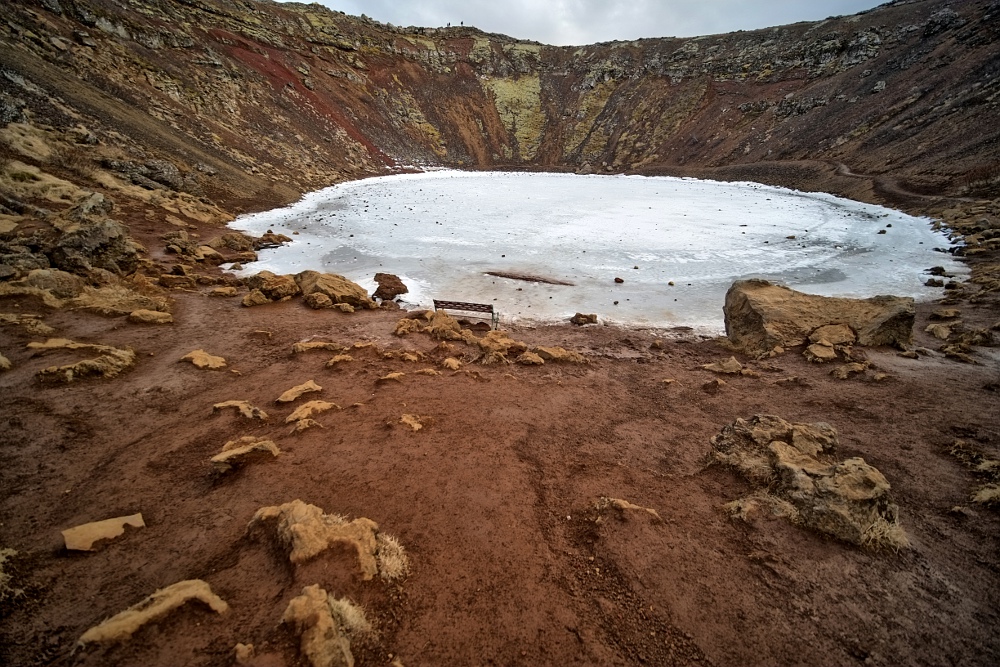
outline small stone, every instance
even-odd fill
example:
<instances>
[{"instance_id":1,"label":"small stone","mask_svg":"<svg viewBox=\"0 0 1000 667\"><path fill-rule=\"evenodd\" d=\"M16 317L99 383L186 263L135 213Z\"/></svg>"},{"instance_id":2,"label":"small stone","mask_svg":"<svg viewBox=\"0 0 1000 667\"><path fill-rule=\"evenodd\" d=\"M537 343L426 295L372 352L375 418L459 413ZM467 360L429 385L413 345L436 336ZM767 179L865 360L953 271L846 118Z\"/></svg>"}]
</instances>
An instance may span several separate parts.
<instances>
[{"instance_id":1,"label":"small stone","mask_svg":"<svg viewBox=\"0 0 1000 667\"><path fill-rule=\"evenodd\" d=\"M147 310L137 310L131 312L128 317L128 321L132 323L155 324L166 324L173 323L173 318L171 314L163 312Z\"/></svg>"},{"instance_id":2,"label":"small stone","mask_svg":"<svg viewBox=\"0 0 1000 667\"><path fill-rule=\"evenodd\" d=\"M823 340L807 347L804 354L807 360L818 363L822 363L830 361L835 361L838 357L835 348L827 341Z\"/></svg>"},{"instance_id":3,"label":"small stone","mask_svg":"<svg viewBox=\"0 0 1000 667\"><path fill-rule=\"evenodd\" d=\"M624 283L624 279L620 278L621 277L616 277L614 280L615 283L620 284Z\"/></svg>"},{"instance_id":4,"label":"small stone","mask_svg":"<svg viewBox=\"0 0 1000 667\"><path fill-rule=\"evenodd\" d=\"M721 388L727 385L726 381L719 379L714 379L705 383L701 387L703 391L710 394L714 394L718 392Z\"/></svg>"},{"instance_id":5,"label":"small stone","mask_svg":"<svg viewBox=\"0 0 1000 667\"><path fill-rule=\"evenodd\" d=\"M201 349L190 352L179 360L182 361L189 361L198 368L203 369L220 369L226 367L226 360L221 357L211 355Z\"/></svg>"}]
</instances>

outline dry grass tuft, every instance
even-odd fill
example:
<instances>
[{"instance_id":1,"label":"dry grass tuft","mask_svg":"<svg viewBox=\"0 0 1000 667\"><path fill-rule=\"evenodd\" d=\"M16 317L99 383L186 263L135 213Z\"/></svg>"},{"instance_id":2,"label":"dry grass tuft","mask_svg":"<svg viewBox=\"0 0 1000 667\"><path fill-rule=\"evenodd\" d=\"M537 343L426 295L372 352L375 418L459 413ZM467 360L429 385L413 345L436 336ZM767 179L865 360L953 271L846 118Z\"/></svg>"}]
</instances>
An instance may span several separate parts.
<instances>
[{"instance_id":1,"label":"dry grass tuft","mask_svg":"<svg viewBox=\"0 0 1000 667\"><path fill-rule=\"evenodd\" d=\"M332 595L327 599L333 619L340 627L341 631L353 638L357 638L374 635L374 628L367 618L363 608L355 604L345 597L336 599Z\"/></svg>"},{"instance_id":2,"label":"dry grass tuft","mask_svg":"<svg viewBox=\"0 0 1000 667\"><path fill-rule=\"evenodd\" d=\"M881 516L875 516L870 524L865 530L862 536L862 545L867 548L875 550L890 548L896 551L910 548L911 544L909 539L902 527L895 521L891 522Z\"/></svg>"},{"instance_id":3,"label":"dry grass tuft","mask_svg":"<svg viewBox=\"0 0 1000 667\"><path fill-rule=\"evenodd\" d=\"M380 576L384 581L391 581L403 578L409 573L409 559L402 544L393 536L380 531L376 537L378 568Z\"/></svg>"}]
</instances>

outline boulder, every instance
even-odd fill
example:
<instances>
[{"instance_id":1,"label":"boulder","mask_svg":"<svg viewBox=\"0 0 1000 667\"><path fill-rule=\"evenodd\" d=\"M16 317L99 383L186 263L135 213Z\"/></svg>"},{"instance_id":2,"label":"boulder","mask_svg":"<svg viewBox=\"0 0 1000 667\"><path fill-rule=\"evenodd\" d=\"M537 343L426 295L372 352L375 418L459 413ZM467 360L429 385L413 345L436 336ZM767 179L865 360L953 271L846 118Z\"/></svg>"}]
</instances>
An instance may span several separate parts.
<instances>
[{"instance_id":1,"label":"boulder","mask_svg":"<svg viewBox=\"0 0 1000 667\"><path fill-rule=\"evenodd\" d=\"M784 514L792 520L850 543L874 547L886 546L897 548L908 545L907 539L897 520L897 508L890 498L890 484L880 472L859 457L837 462L833 457L838 443L836 430L827 423L793 424L772 415L757 415L748 420L738 419L712 438L712 459L716 462L734 468L756 487L755 496L770 497L790 505L790 511Z\"/></svg>"},{"instance_id":2,"label":"boulder","mask_svg":"<svg viewBox=\"0 0 1000 667\"><path fill-rule=\"evenodd\" d=\"M902 347L911 342L915 314L913 299L904 297L878 296L868 299L835 298L804 294L764 280L753 279L735 282L727 292L724 309L726 331L730 340L744 352L755 355L767 354L776 347L786 347L804 345L814 331L828 325L847 325L856 336L857 343L868 346L891 345Z\"/></svg>"},{"instance_id":3,"label":"boulder","mask_svg":"<svg viewBox=\"0 0 1000 667\"><path fill-rule=\"evenodd\" d=\"M102 268L117 274L126 274L134 272L139 267L140 255L140 248L129 236L127 227L112 220L105 219L99 221L81 223L65 234L57 241L48 256L55 267L71 272L84 273L94 268Z\"/></svg>"},{"instance_id":4,"label":"boulder","mask_svg":"<svg viewBox=\"0 0 1000 667\"><path fill-rule=\"evenodd\" d=\"M334 307L334 303L327 295L320 292L315 292L305 296L304 301L307 306L313 309L330 309Z\"/></svg>"},{"instance_id":5,"label":"boulder","mask_svg":"<svg viewBox=\"0 0 1000 667\"><path fill-rule=\"evenodd\" d=\"M252 290L259 290L268 300L277 301L284 298L294 296L302 292L294 276L288 275L277 275L269 271L263 271L246 279L247 286Z\"/></svg>"},{"instance_id":6,"label":"boulder","mask_svg":"<svg viewBox=\"0 0 1000 667\"><path fill-rule=\"evenodd\" d=\"M597 314L585 314L577 312L570 320L571 323L580 326L588 324L598 324L598 318Z\"/></svg>"},{"instance_id":7,"label":"boulder","mask_svg":"<svg viewBox=\"0 0 1000 667\"><path fill-rule=\"evenodd\" d=\"M344 303L356 308L366 308L373 309L378 306L370 299L366 290L357 284L340 275L313 271L305 271L298 274L293 277L304 295L322 293L329 297L334 304Z\"/></svg>"},{"instance_id":8,"label":"boulder","mask_svg":"<svg viewBox=\"0 0 1000 667\"><path fill-rule=\"evenodd\" d=\"M82 292L86 282L80 277L70 273L56 269L36 269L29 272L27 276L17 282L17 284L47 290L56 297L62 299L74 298Z\"/></svg>"},{"instance_id":9,"label":"boulder","mask_svg":"<svg viewBox=\"0 0 1000 667\"><path fill-rule=\"evenodd\" d=\"M244 307L252 307L271 303L271 300L266 297L259 289L253 289L240 301Z\"/></svg>"},{"instance_id":10,"label":"boulder","mask_svg":"<svg viewBox=\"0 0 1000 667\"><path fill-rule=\"evenodd\" d=\"M408 293L408 289L397 275L386 273L376 273L374 279L379 286L373 295L373 298L385 300L393 300L397 295Z\"/></svg>"}]
</instances>

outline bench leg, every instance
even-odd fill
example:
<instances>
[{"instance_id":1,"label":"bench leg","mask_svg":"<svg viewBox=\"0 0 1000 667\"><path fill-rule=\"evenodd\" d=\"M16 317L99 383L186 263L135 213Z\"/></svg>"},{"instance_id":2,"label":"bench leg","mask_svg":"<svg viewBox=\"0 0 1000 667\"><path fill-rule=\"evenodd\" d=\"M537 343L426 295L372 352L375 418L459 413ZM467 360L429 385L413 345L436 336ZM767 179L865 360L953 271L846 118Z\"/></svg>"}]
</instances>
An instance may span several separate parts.
<instances>
[{"instance_id":1,"label":"bench leg","mask_svg":"<svg viewBox=\"0 0 1000 667\"><path fill-rule=\"evenodd\" d=\"M499 319L499 314L495 312L493 313L492 314L492 318L493 328L494 330L498 329Z\"/></svg>"}]
</instances>

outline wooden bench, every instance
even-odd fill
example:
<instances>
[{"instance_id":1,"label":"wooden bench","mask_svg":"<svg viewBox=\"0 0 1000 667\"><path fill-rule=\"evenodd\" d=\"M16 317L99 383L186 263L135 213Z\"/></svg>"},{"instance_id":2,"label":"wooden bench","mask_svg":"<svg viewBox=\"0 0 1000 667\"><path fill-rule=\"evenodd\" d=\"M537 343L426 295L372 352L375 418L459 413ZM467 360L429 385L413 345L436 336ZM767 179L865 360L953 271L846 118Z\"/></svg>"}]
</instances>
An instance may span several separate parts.
<instances>
[{"instance_id":1,"label":"wooden bench","mask_svg":"<svg viewBox=\"0 0 1000 667\"><path fill-rule=\"evenodd\" d=\"M442 300L434 299L433 301L435 310L443 309L444 310L455 310L471 312L487 313L491 315L492 327L496 329L499 323L499 313L495 311L492 304L484 304L465 302Z\"/></svg>"}]
</instances>

